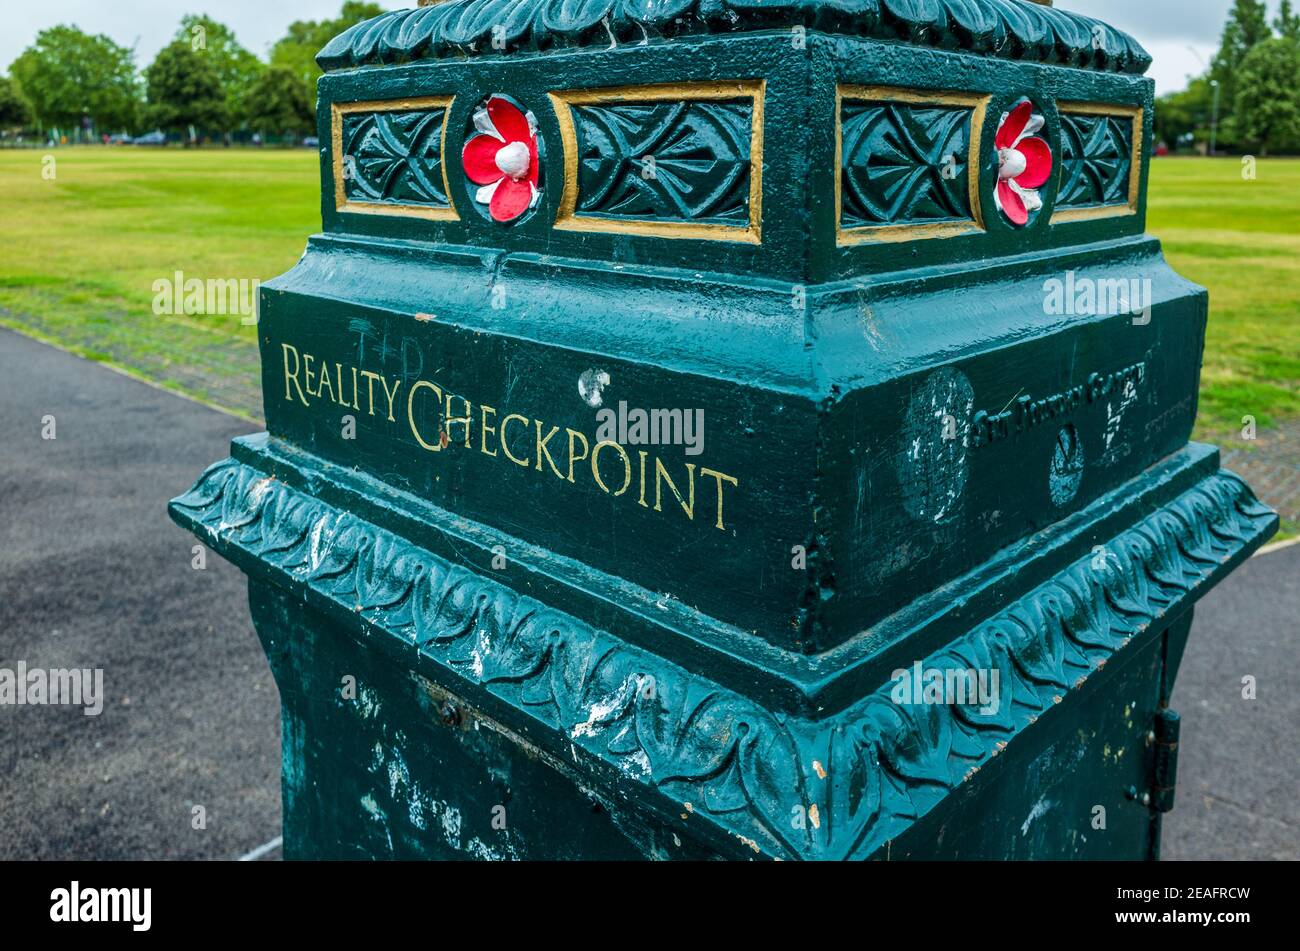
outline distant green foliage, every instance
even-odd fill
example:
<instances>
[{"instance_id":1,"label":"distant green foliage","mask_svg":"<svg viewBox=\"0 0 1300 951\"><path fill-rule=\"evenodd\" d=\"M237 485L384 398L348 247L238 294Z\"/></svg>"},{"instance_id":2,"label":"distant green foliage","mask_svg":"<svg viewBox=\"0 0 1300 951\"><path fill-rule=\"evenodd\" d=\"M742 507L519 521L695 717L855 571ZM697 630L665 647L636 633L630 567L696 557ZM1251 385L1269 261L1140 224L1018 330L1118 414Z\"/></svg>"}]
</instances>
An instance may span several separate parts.
<instances>
[{"instance_id":1,"label":"distant green foliage","mask_svg":"<svg viewBox=\"0 0 1300 951\"><path fill-rule=\"evenodd\" d=\"M80 126L87 115L99 130L122 130L135 128L139 98L139 91L132 51L116 44L106 36L87 34L75 27L61 25L42 31L35 40L11 65L10 74L22 96L30 106L36 123L43 129L61 128L66 131Z\"/></svg>"},{"instance_id":2,"label":"distant green foliage","mask_svg":"<svg viewBox=\"0 0 1300 951\"><path fill-rule=\"evenodd\" d=\"M1220 46L1206 75L1192 80L1186 90L1158 98L1155 116L1157 139L1173 145L1191 132L1196 142L1206 143L1215 120L1214 85L1218 83L1217 144L1230 150L1268 152L1300 150L1300 138L1293 134L1293 116L1300 111L1300 73L1293 60L1294 51L1300 47L1300 18L1293 0L1281 0L1276 18L1270 24L1265 0L1233 0L1225 23Z\"/></svg>"},{"instance_id":3,"label":"distant green foliage","mask_svg":"<svg viewBox=\"0 0 1300 951\"><path fill-rule=\"evenodd\" d=\"M145 114L149 124L163 130L186 135L190 126L199 132L225 129L228 119L225 96L218 73L210 60L194 50L185 41L175 41L162 49L146 71L147 103Z\"/></svg>"},{"instance_id":4,"label":"distant green foliage","mask_svg":"<svg viewBox=\"0 0 1300 951\"><path fill-rule=\"evenodd\" d=\"M1235 108L1237 119L1236 133L1241 141L1257 147L1262 154L1283 150L1300 150L1300 41L1276 37L1259 43L1249 52L1240 65L1237 78Z\"/></svg>"},{"instance_id":5,"label":"distant green foliage","mask_svg":"<svg viewBox=\"0 0 1300 951\"><path fill-rule=\"evenodd\" d=\"M0 77L0 130L4 130L27 127L32 122L32 113L29 105L18 92L12 80L7 77Z\"/></svg>"},{"instance_id":6,"label":"distant green foliage","mask_svg":"<svg viewBox=\"0 0 1300 951\"><path fill-rule=\"evenodd\" d=\"M1160 97L1156 102L1155 117L1156 140L1167 143L1172 149L1189 132L1195 137L1210 126L1212 120L1213 92L1208 75L1190 81L1186 90Z\"/></svg>"},{"instance_id":7,"label":"distant green foliage","mask_svg":"<svg viewBox=\"0 0 1300 951\"><path fill-rule=\"evenodd\" d=\"M1281 0L1278 17L1274 20L1274 28L1282 38L1300 41L1300 15L1294 11L1292 0Z\"/></svg>"},{"instance_id":8,"label":"distant green foliage","mask_svg":"<svg viewBox=\"0 0 1300 951\"><path fill-rule=\"evenodd\" d=\"M321 73L313 58L330 39L352 26L384 12L377 3L345 0L336 19L293 22L271 53L271 64L284 71L266 79L267 64L240 44L231 28L204 13L183 15L172 41L140 77L131 52L104 36L91 36L72 26L58 26L41 32L34 43L9 67L16 93L8 97L3 85L0 89L0 126L33 123L43 130L72 131L89 118L98 132L137 131L145 125L184 133L191 125L204 132L216 134L255 129L273 134L305 131L314 115L315 87ZM296 103L286 102L285 75L293 75ZM255 97L270 94L272 101L258 104Z\"/></svg>"},{"instance_id":9,"label":"distant green foliage","mask_svg":"<svg viewBox=\"0 0 1300 951\"><path fill-rule=\"evenodd\" d=\"M231 29L206 15L185 15L174 38L177 43L188 44L192 50L208 59L216 72L222 88L229 125L232 131L242 128L249 123L250 94L266 68L265 64L239 43Z\"/></svg>"},{"instance_id":10,"label":"distant green foliage","mask_svg":"<svg viewBox=\"0 0 1300 951\"><path fill-rule=\"evenodd\" d=\"M380 15L385 11L376 3L357 0L344 0L339 17L330 20L312 21L296 21L290 24L286 36L273 47L270 58L271 64L289 69L297 76L301 85L303 99L309 109L314 109L316 100L316 84L322 72L315 62L315 57L327 42L353 25Z\"/></svg>"},{"instance_id":11,"label":"distant green foliage","mask_svg":"<svg viewBox=\"0 0 1300 951\"><path fill-rule=\"evenodd\" d=\"M282 66L272 66L264 71L252 89L248 119L249 127L265 135L271 136L304 134L314 128L314 116L303 96L299 77L291 70Z\"/></svg>"}]
</instances>

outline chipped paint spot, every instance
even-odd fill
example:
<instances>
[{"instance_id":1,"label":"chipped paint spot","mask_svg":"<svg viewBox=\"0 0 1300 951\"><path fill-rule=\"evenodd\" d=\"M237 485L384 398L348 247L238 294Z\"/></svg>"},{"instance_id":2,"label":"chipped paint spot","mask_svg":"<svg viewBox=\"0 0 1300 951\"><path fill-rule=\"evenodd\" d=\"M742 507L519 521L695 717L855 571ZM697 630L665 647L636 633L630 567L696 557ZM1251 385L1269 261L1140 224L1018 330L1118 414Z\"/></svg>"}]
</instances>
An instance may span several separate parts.
<instances>
[{"instance_id":1,"label":"chipped paint spot","mask_svg":"<svg viewBox=\"0 0 1300 951\"><path fill-rule=\"evenodd\" d=\"M595 703L589 708L587 721L574 725L570 735L573 739L595 736L597 729L621 711L626 708L635 692L640 689L643 679L639 674L633 674L628 676L618 690L603 700Z\"/></svg>"},{"instance_id":2,"label":"chipped paint spot","mask_svg":"<svg viewBox=\"0 0 1300 951\"><path fill-rule=\"evenodd\" d=\"M397 800L400 788L410 785L409 773L405 763L398 752L394 749L393 757L388 764L388 772L390 795Z\"/></svg>"},{"instance_id":3,"label":"chipped paint spot","mask_svg":"<svg viewBox=\"0 0 1300 951\"><path fill-rule=\"evenodd\" d=\"M410 795L408 803L408 818L411 824L416 828L422 831L427 830L427 823L424 813L425 809L423 799L416 795Z\"/></svg>"},{"instance_id":4,"label":"chipped paint spot","mask_svg":"<svg viewBox=\"0 0 1300 951\"><path fill-rule=\"evenodd\" d=\"M361 798L360 803L373 820L379 822L384 831L390 855L393 850L393 842L386 815L380 810L372 795L366 794Z\"/></svg>"},{"instance_id":5,"label":"chipped paint spot","mask_svg":"<svg viewBox=\"0 0 1300 951\"><path fill-rule=\"evenodd\" d=\"M255 505L260 503L270 489L274 481L273 477L268 476L257 481L250 487L249 492L250 501Z\"/></svg>"},{"instance_id":6,"label":"chipped paint spot","mask_svg":"<svg viewBox=\"0 0 1300 951\"><path fill-rule=\"evenodd\" d=\"M1081 484L1085 465L1083 448L1077 429L1073 424L1068 424L1059 431L1050 462L1048 476L1050 496L1054 505L1063 506L1075 498Z\"/></svg>"},{"instance_id":7,"label":"chipped paint spot","mask_svg":"<svg viewBox=\"0 0 1300 951\"><path fill-rule=\"evenodd\" d=\"M449 843L458 847L461 834L462 822L460 810L443 803L442 826Z\"/></svg>"},{"instance_id":8,"label":"chipped paint spot","mask_svg":"<svg viewBox=\"0 0 1300 951\"><path fill-rule=\"evenodd\" d=\"M623 771L630 776L638 778L648 777L651 773L651 765L645 750L637 750L636 752L620 760L619 764Z\"/></svg>"},{"instance_id":9,"label":"chipped paint spot","mask_svg":"<svg viewBox=\"0 0 1300 951\"><path fill-rule=\"evenodd\" d=\"M320 565L322 556L321 545L324 530L328 520L328 516L322 516L313 526L310 535L309 560L307 568L311 571L315 571Z\"/></svg>"},{"instance_id":10,"label":"chipped paint spot","mask_svg":"<svg viewBox=\"0 0 1300 951\"><path fill-rule=\"evenodd\" d=\"M1027 818L1022 825L1021 830L1022 836L1027 835L1030 826L1033 822L1047 813L1054 804L1050 800L1044 799L1040 799L1031 809Z\"/></svg>"},{"instance_id":11,"label":"chipped paint spot","mask_svg":"<svg viewBox=\"0 0 1300 951\"><path fill-rule=\"evenodd\" d=\"M820 829L820 817L817 805L814 803L809 805L808 812L809 819L814 829Z\"/></svg>"},{"instance_id":12,"label":"chipped paint spot","mask_svg":"<svg viewBox=\"0 0 1300 951\"><path fill-rule=\"evenodd\" d=\"M374 689L364 684L359 686L356 707L363 719L374 719L379 713L382 706L379 695Z\"/></svg>"},{"instance_id":13,"label":"chipped paint spot","mask_svg":"<svg viewBox=\"0 0 1300 951\"><path fill-rule=\"evenodd\" d=\"M761 850L757 842L753 839L736 834L737 838L744 844L753 850L756 854L761 854Z\"/></svg>"},{"instance_id":14,"label":"chipped paint spot","mask_svg":"<svg viewBox=\"0 0 1300 951\"><path fill-rule=\"evenodd\" d=\"M819 778L824 779L828 776L827 772L823 766L819 761L814 760L812 765L814 771Z\"/></svg>"},{"instance_id":15,"label":"chipped paint spot","mask_svg":"<svg viewBox=\"0 0 1300 951\"><path fill-rule=\"evenodd\" d=\"M903 492L904 509L916 519L938 523L953 516L966 486L969 470L970 419L974 408L974 391L969 379L955 368L945 367L929 375L911 397L900 434L901 448L896 461L896 470Z\"/></svg>"},{"instance_id":16,"label":"chipped paint spot","mask_svg":"<svg viewBox=\"0 0 1300 951\"><path fill-rule=\"evenodd\" d=\"M599 408L603 401L603 390L610 385L611 379L608 373L603 370L592 368L583 372L578 379L578 392L582 399L592 408Z\"/></svg>"}]
</instances>

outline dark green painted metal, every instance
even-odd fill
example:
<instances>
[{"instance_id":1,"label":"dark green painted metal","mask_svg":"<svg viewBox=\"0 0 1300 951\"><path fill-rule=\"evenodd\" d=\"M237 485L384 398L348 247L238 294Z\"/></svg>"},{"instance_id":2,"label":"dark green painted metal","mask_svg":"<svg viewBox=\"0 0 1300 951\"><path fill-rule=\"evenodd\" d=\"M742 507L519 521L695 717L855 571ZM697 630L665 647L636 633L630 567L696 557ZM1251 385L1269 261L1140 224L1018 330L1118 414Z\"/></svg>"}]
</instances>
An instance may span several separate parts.
<instances>
[{"instance_id":1,"label":"dark green painted metal","mask_svg":"<svg viewBox=\"0 0 1300 951\"><path fill-rule=\"evenodd\" d=\"M601 49L544 3L515 4L507 55L446 57L487 25L492 3L452 0L414 15L388 15L331 43L319 95L323 141L339 104L343 156L322 150L324 228L292 271L263 287L260 327L268 434L243 440L172 506L173 516L249 573L253 614L284 697L286 851L292 856L649 857L1153 857L1172 779L1168 743L1155 740L1197 599L1276 530L1276 519L1206 446L1191 444L1207 295L1172 272L1145 228L1146 153L1128 192L1133 124L1091 122L1089 107L1141 113L1142 142L1150 142L1151 83L1062 42L993 47L957 25L960 15L1062 25L1075 21L1013 0L869 4L894 31L904 10L950 17L936 45L829 26L800 35L742 17L724 37L707 14L661 42ZM537 117L541 201L513 223L493 222L458 167L476 107L499 93ZM1027 227L1015 228L996 212L993 141L1001 116L1029 96L1058 162ZM704 408L707 440L699 456L665 445L599 446L590 382L600 379L606 406ZM999 704L896 702L893 675L919 661L927 670L997 672ZM1147 281L1150 319L1050 310L1046 288L1066 278L1076 282ZM603 90L612 98L573 104L577 230L562 225L564 96ZM861 240L868 228L976 222L982 230ZM338 210L334 167L351 161L362 177L343 181L344 198L381 208ZM700 89L749 89L763 82L761 140L752 136L753 98ZM761 149L761 190L751 193L745 157ZM647 152L670 176L642 188ZM972 163L946 160L977 136L984 144ZM844 115L844 148L837 163L835 121Z\"/></svg>"},{"instance_id":2,"label":"dark green painted metal","mask_svg":"<svg viewBox=\"0 0 1300 951\"><path fill-rule=\"evenodd\" d=\"M347 154L354 157L353 172L345 178L345 191L349 200L446 209L451 205L444 189L441 144L445 110L433 108L389 113L352 113L343 118L342 133Z\"/></svg>"},{"instance_id":3,"label":"dark green painted metal","mask_svg":"<svg viewBox=\"0 0 1300 951\"><path fill-rule=\"evenodd\" d=\"M967 161L974 113L973 107L934 108L915 104L849 101L842 106L843 148L841 175L844 198L840 222L842 227L928 223L958 221L973 222L973 210L968 186L969 166Z\"/></svg>"},{"instance_id":4,"label":"dark green painted metal","mask_svg":"<svg viewBox=\"0 0 1300 951\"><path fill-rule=\"evenodd\" d=\"M439 57L470 56L674 39L698 33L803 28L890 40L913 40L980 54L1142 74L1150 64L1150 56L1131 37L1093 18L1013 0L723 0L717 3L685 0L654 4L638 0L600 0L582 4L553 0L524 4L504 0L473 0L389 13L348 30L326 46L317 60L326 70Z\"/></svg>"},{"instance_id":5,"label":"dark green painted metal","mask_svg":"<svg viewBox=\"0 0 1300 951\"><path fill-rule=\"evenodd\" d=\"M750 135L754 106L748 98L721 102L667 103L627 102L575 107L574 118L579 159L579 213L613 220L687 221L745 226L750 218ZM653 166L646 163L647 154L656 157Z\"/></svg>"},{"instance_id":6,"label":"dark green painted metal","mask_svg":"<svg viewBox=\"0 0 1300 951\"><path fill-rule=\"evenodd\" d=\"M1133 130L1131 121L1104 116L1065 115L1062 122L1062 180L1059 206L1072 208L1124 203L1132 164Z\"/></svg>"}]
</instances>

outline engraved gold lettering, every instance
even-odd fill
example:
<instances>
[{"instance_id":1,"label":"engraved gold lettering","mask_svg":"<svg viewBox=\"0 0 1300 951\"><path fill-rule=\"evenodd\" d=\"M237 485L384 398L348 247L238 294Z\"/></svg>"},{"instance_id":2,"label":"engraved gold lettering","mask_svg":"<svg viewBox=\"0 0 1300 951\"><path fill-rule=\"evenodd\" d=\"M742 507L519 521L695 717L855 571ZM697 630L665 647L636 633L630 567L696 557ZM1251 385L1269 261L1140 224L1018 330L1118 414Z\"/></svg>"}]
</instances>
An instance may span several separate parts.
<instances>
[{"instance_id":1,"label":"engraved gold lettering","mask_svg":"<svg viewBox=\"0 0 1300 951\"><path fill-rule=\"evenodd\" d=\"M713 478L717 481L717 516L716 527L720 530L725 530L723 509L724 505L724 496L723 481L727 482L734 486L738 486L738 479L706 467L701 467L700 475Z\"/></svg>"},{"instance_id":2,"label":"engraved gold lettering","mask_svg":"<svg viewBox=\"0 0 1300 951\"><path fill-rule=\"evenodd\" d=\"M388 390L386 379L381 376L380 380L388 400L389 410L387 419L391 422L396 422L395 417L393 413L394 403L397 391L400 387L402 381L397 379L391 392ZM441 401L441 391L439 391L440 403Z\"/></svg>"},{"instance_id":3,"label":"engraved gold lettering","mask_svg":"<svg viewBox=\"0 0 1300 951\"><path fill-rule=\"evenodd\" d=\"M309 401L304 396L301 383L298 378L301 367L301 362L297 349L288 343L282 343L284 359L285 377L285 399L291 402L293 398L290 389L290 382L297 390L299 400L306 406L310 405ZM294 365L292 373L289 368L289 360L290 352L292 352Z\"/></svg>"},{"instance_id":4,"label":"engraved gold lettering","mask_svg":"<svg viewBox=\"0 0 1300 951\"><path fill-rule=\"evenodd\" d=\"M444 423L449 440L451 439L451 429L453 425L462 425L464 432L464 444L466 448L471 448L471 427L472 421L471 412L472 404L467 398L448 393L446 399L446 411ZM452 416L452 402L455 398L461 400L464 405L463 409L465 416Z\"/></svg>"},{"instance_id":5,"label":"engraved gold lettering","mask_svg":"<svg viewBox=\"0 0 1300 951\"><path fill-rule=\"evenodd\" d=\"M617 491L612 493L615 497L622 495L627 491L632 479L630 459L623 447L616 442L606 440L597 443L591 454L591 466L594 478L600 488L609 495L611 490L605 483L601 476L599 468L599 457L601 450L607 447L611 447L617 451L622 458L625 470L625 480L621 488Z\"/></svg>"},{"instance_id":6,"label":"engraved gold lettering","mask_svg":"<svg viewBox=\"0 0 1300 951\"><path fill-rule=\"evenodd\" d=\"M369 415L374 416L373 383L380 378L378 374L368 370L365 370L360 374L367 379L368 387L368 403Z\"/></svg>"},{"instance_id":7,"label":"engraved gold lettering","mask_svg":"<svg viewBox=\"0 0 1300 951\"><path fill-rule=\"evenodd\" d=\"M328 370L328 364L322 361L317 394L320 397L328 388L331 401L336 401L335 393Z\"/></svg>"},{"instance_id":8,"label":"engraved gold lettering","mask_svg":"<svg viewBox=\"0 0 1300 951\"><path fill-rule=\"evenodd\" d=\"M570 429L566 429L568 437L569 459L568 481L574 484L574 467L577 462L587 459L589 454L589 443L586 436L581 432ZM575 437L582 441L582 456L576 456L574 450Z\"/></svg>"},{"instance_id":9,"label":"engraved gold lettering","mask_svg":"<svg viewBox=\"0 0 1300 951\"><path fill-rule=\"evenodd\" d=\"M426 450L433 452L441 451L442 447L439 439L438 443L432 444L426 441L421 435L415 421L414 402L417 392L424 388L432 390L437 396L437 405L441 411L443 400L443 394L440 388L434 384L424 380L419 380L408 390L408 421L411 431L419 445Z\"/></svg>"},{"instance_id":10,"label":"engraved gold lettering","mask_svg":"<svg viewBox=\"0 0 1300 951\"><path fill-rule=\"evenodd\" d=\"M557 467L547 447L548 442L559 432L559 426L552 426L550 431L543 439L542 434L543 422L535 419L536 431L536 469L542 472L542 461L544 456L551 470L559 478L563 480L564 476Z\"/></svg>"},{"instance_id":11,"label":"engraved gold lettering","mask_svg":"<svg viewBox=\"0 0 1300 951\"><path fill-rule=\"evenodd\" d=\"M493 457L497 456L497 452L494 448L490 453L487 448L487 438L489 434L495 434L497 431L496 427L488 425L487 420L489 412L494 418L498 412L492 407L482 404L480 406L480 429L481 435L480 444L481 446L480 451L484 454Z\"/></svg>"},{"instance_id":12,"label":"engraved gold lettering","mask_svg":"<svg viewBox=\"0 0 1300 951\"><path fill-rule=\"evenodd\" d=\"M689 481L689 503L684 499L660 459L656 456L655 463L655 487L656 503L653 509L657 512L661 511L661 494L662 484L666 482L689 519L693 520L693 513L695 505L695 464L691 463L686 464Z\"/></svg>"},{"instance_id":13,"label":"engraved gold lettering","mask_svg":"<svg viewBox=\"0 0 1300 951\"><path fill-rule=\"evenodd\" d=\"M507 432L508 424L513 420L519 420L527 426L528 422L528 417L517 414L509 414L503 420L501 428L501 444L504 454L513 462L525 468L529 468L529 460L525 457L517 457L511 451L509 445Z\"/></svg>"}]
</instances>

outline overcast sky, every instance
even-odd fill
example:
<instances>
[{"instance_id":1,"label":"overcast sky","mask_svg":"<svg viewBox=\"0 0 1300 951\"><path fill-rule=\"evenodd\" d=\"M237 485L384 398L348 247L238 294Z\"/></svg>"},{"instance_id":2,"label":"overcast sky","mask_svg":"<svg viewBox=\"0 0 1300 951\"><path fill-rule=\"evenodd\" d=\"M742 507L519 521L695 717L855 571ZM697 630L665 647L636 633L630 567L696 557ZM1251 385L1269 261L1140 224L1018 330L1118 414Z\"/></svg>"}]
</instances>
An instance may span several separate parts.
<instances>
[{"instance_id":1,"label":"overcast sky","mask_svg":"<svg viewBox=\"0 0 1300 951\"><path fill-rule=\"evenodd\" d=\"M343 0L117 0L5 0L5 27L0 33L0 70L7 71L8 65L29 44L40 29L62 23L72 23L89 32L106 34L120 44L135 48L140 66L146 65L175 32L181 14L206 11L233 28L243 45L263 57L293 19L321 19L336 14ZM1182 89L1187 75L1199 73L1215 51L1230 0L1057 0L1058 6L1095 16L1135 35L1156 59L1150 72L1160 93ZM415 0L380 0L380 5L390 9L415 5ZM1275 12L1279 0L1269 0L1270 10Z\"/></svg>"}]
</instances>

